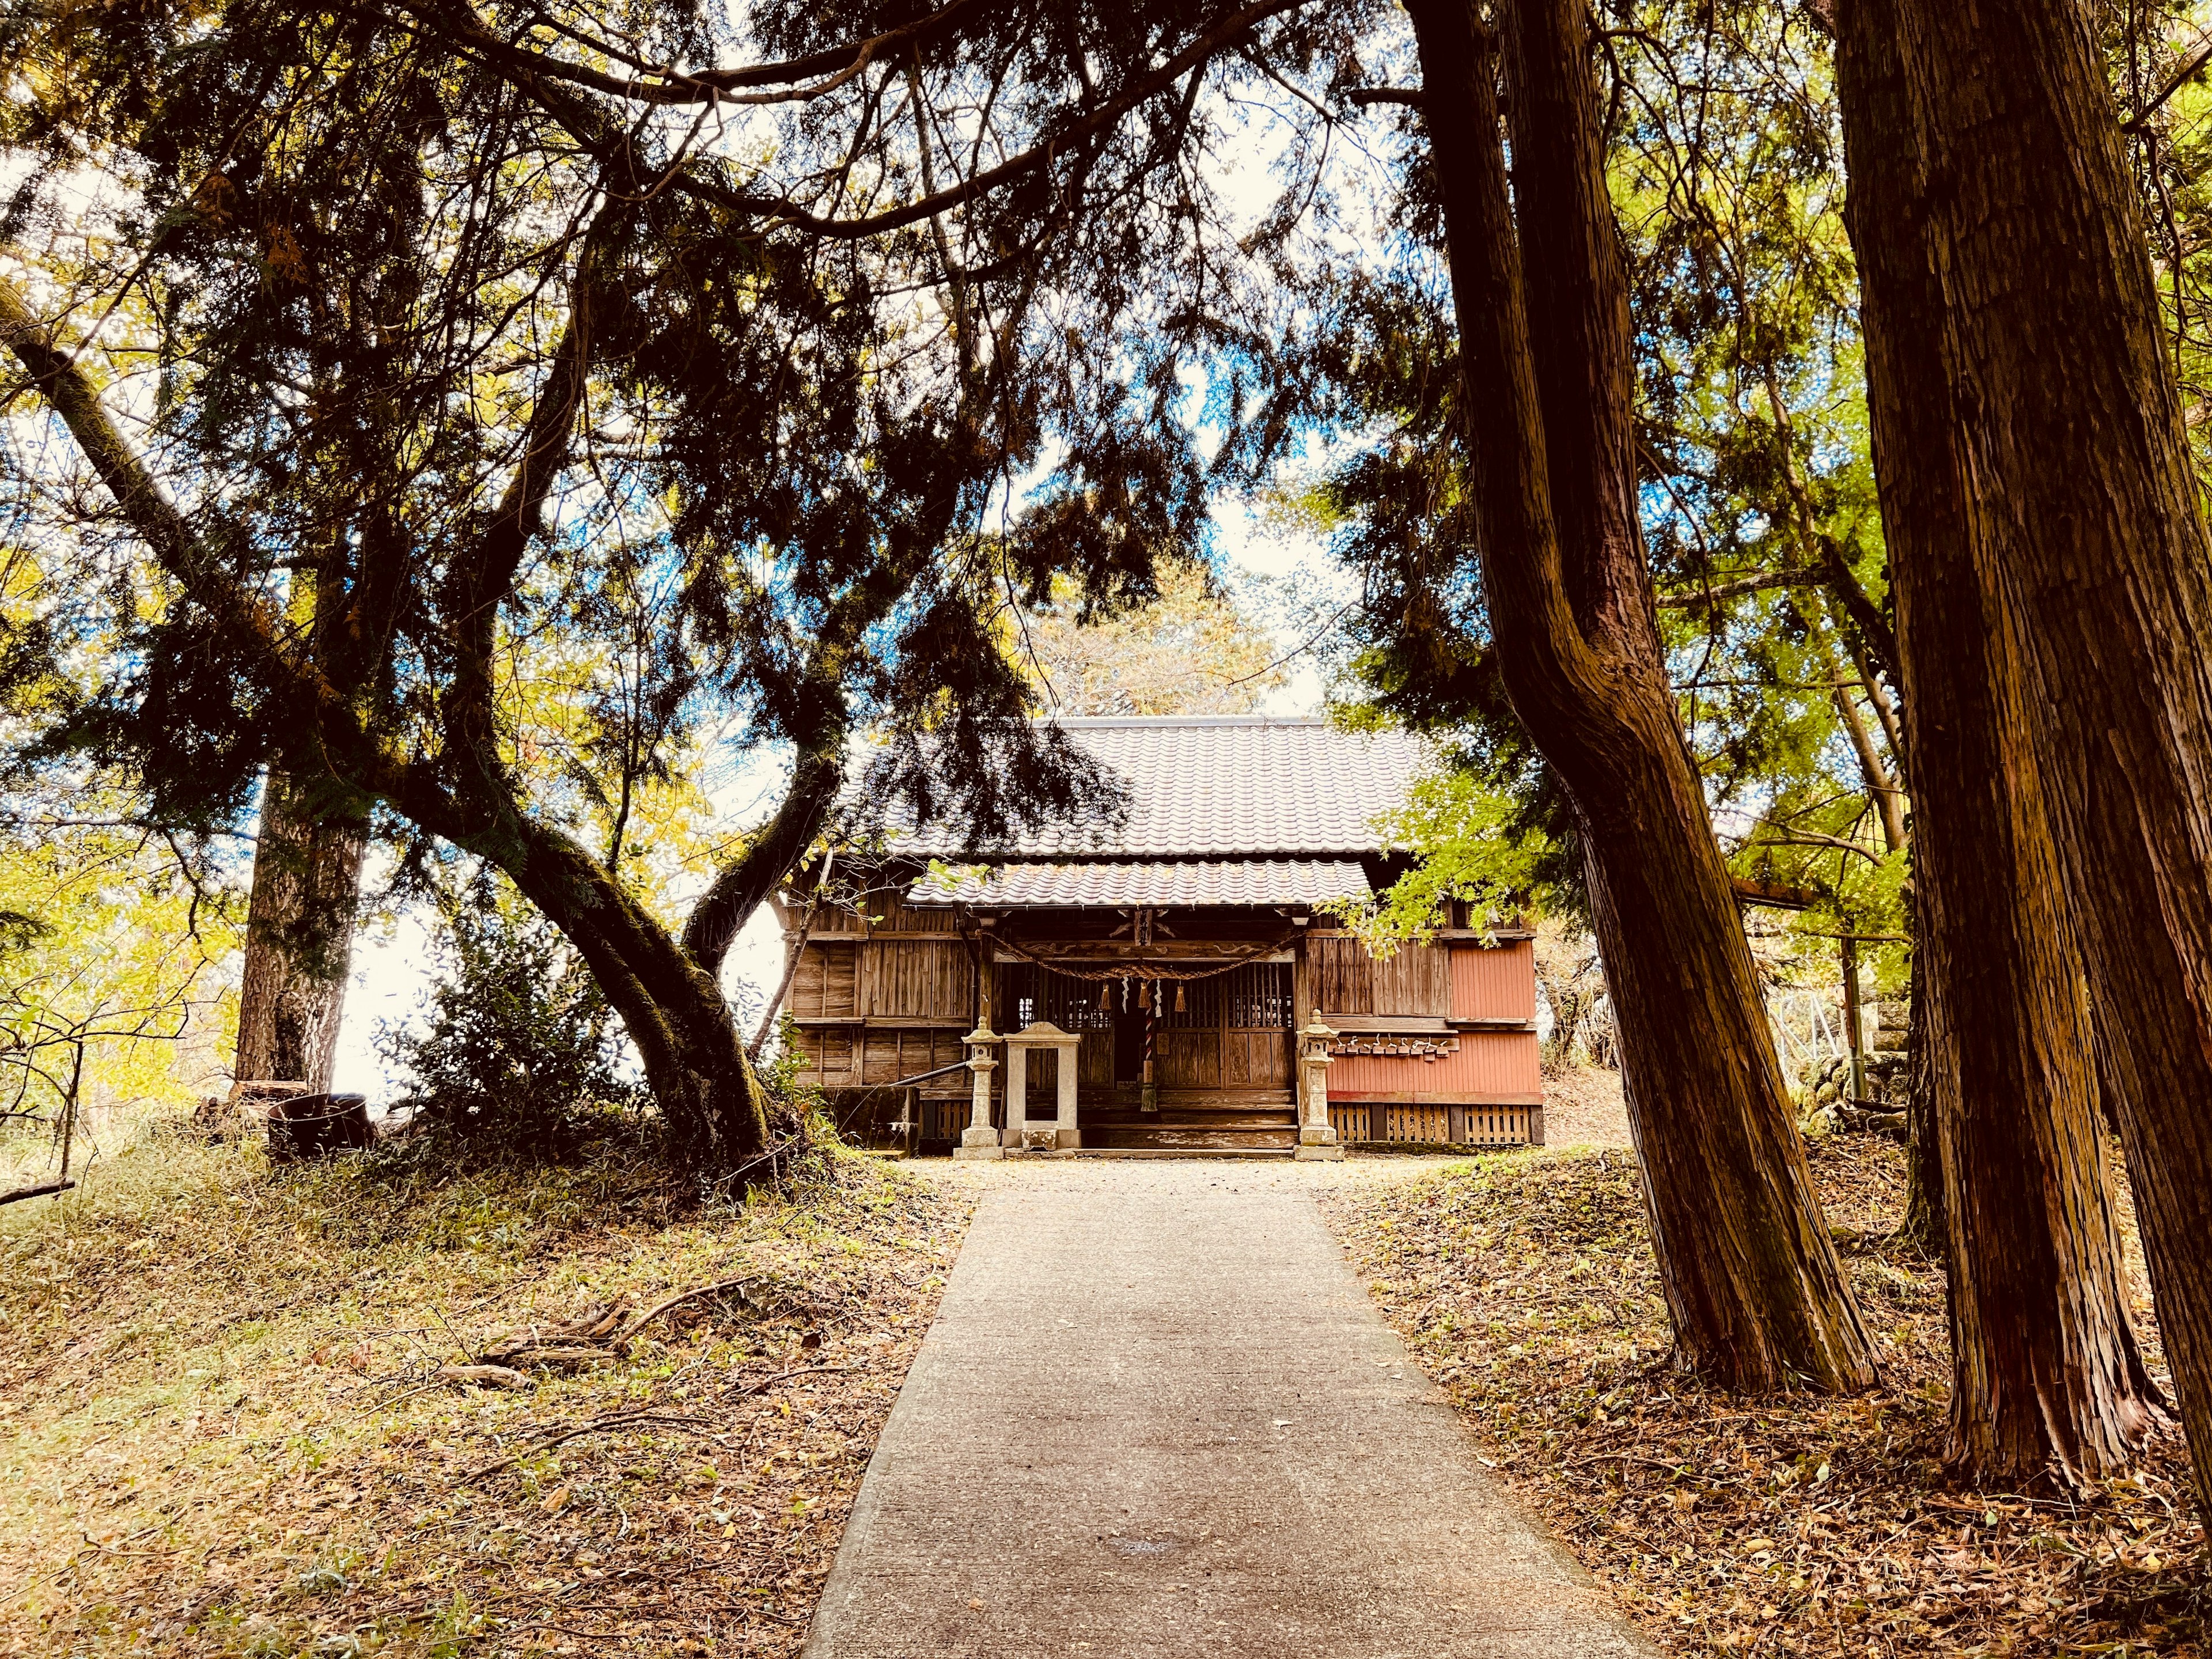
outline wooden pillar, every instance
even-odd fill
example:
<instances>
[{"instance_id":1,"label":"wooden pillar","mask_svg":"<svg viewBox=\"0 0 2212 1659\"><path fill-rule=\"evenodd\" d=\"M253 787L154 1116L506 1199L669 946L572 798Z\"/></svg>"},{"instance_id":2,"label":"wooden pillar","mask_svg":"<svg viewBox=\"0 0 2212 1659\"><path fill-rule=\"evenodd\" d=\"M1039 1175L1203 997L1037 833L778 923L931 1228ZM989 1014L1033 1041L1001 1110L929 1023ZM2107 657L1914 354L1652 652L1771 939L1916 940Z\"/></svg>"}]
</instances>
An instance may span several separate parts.
<instances>
[{"instance_id":1,"label":"wooden pillar","mask_svg":"<svg viewBox=\"0 0 2212 1659\"><path fill-rule=\"evenodd\" d=\"M995 988L995 965L996 943L987 922L979 934L976 963L975 1020L979 1028L988 1029L992 1026Z\"/></svg>"}]
</instances>

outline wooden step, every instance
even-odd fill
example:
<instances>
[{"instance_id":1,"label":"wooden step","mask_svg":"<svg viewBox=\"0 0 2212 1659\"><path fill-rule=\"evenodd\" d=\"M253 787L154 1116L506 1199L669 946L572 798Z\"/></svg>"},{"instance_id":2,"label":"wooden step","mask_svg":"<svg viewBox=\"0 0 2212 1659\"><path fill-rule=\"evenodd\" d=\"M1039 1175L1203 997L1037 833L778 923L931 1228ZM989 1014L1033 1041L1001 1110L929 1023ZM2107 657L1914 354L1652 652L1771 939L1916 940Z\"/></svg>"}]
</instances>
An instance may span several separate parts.
<instances>
[{"instance_id":1,"label":"wooden step","mask_svg":"<svg viewBox=\"0 0 2212 1659\"><path fill-rule=\"evenodd\" d=\"M1091 1158L1095 1159L1293 1159L1295 1147L1202 1148L1164 1147L1090 1148L1027 1154L1030 1157L1070 1159Z\"/></svg>"},{"instance_id":2,"label":"wooden step","mask_svg":"<svg viewBox=\"0 0 2212 1659\"><path fill-rule=\"evenodd\" d=\"M1169 1125L1135 1127L1113 1126L1086 1126L1083 1133L1086 1145L1106 1148L1296 1148L1297 1131L1292 1124L1259 1127L1231 1129Z\"/></svg>"},{"instance_id":3,"label":"wooden step","mask_svg":"<svg viewBox=\"0 0 2212 1659\"><path fill-rule=\"evenodd\" d=\"M1173 1127L1228 1130L1296 1127L1295 1113L1288 1109L1277 1111L1200 1111L1181 1108L1147 1113L1133 1111L1085 1112L1079 1118L1084 1127L1144 1128Z\"/></svg>"}]
</instances>

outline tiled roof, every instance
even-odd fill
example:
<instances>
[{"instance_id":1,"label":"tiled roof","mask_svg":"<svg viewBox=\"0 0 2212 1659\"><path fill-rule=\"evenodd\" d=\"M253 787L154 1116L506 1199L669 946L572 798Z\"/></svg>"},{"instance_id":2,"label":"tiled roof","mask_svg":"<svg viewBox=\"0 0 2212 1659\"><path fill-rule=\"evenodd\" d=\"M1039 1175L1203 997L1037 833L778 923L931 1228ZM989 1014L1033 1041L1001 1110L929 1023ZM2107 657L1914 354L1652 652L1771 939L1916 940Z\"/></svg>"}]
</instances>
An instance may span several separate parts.
<instances>
[{"instance_id":1,"label":"tiled roof","mask_svg":"<svg viewBox=\"0 0 2212 1659\"><path fill-rule=\"evenodd\" d=\"M1371 889L1358 861L1277 860L1100 863L1011 863L979 871L957 871L951 881L925 878L908 892L907 902L916 905L963 904L1007 908L1091 906L1154 907L1317 905L1335 898L1367 896Z\"/></svg>"},{"instance_id":2,"label":"tiled roof","mask_svg":"<svg viewBox=\"0 0 2212 1659\"><path fill-rule=\"evenodd\" d=\"M1372 825L1377 815L1400 805L1429 757L1423 741L1403 732L1360 733L1316 719L1236 716L1069 718L1058 722L1071 737L1121 775L1129 790L1129 814L1119 827L1090 819L1021 831L1006 845L985 848L964 845L957 826L938 825L895 837L899 851L945 858L1099 859L1340 858L1385 850Z\"/></svg>"}]
</instances>

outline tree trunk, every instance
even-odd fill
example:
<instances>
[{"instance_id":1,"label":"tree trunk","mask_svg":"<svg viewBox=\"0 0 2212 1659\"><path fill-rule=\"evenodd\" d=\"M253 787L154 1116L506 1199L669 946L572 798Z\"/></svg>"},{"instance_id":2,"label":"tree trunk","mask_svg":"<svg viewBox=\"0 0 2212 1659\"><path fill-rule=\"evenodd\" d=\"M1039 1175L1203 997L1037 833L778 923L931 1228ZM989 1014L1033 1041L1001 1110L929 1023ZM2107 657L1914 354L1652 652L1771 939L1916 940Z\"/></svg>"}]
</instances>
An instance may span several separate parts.
<instances>
[{"instance_id":1,"label":"tree trunk","mask_svg":"<svg viewBox=\"0 0 2212 1659\"><path fill-rule=\"evenodd\" d=\"M1415 0L1414 21L1461 334L1482 569L1502 666L1516 711L1570 792L1584 841L1594 921L1616 1007L1625 1085L1680 1360L1723 1385L1753 1390L1863 1388L1875 1376L1869 1341L1820 1213L1740 919L1666 678L1637 512L1626 284L1601 155L1584 7L1576 0L1522 0L1504 9L1510 20L1516 216L1507 193L1493 42L1469 0Z\"/></svg>"},{"instance_id":2,"label":"tree trunk","mask_svg":"<svg viewBox=\"0 0 2212 1659\"><path fill-rule=\"evenodd\" d=\"M2088 17L2074 0L1898 0L1896 34L1911 135L1930 184L1928 234L1942 284L1942 333L1922 376L1955 414L1960 465L1977 486L1968 521L1978 576L2001 596L2027 678L2021 707L2100 1013L2106 1020L2116 1092L2166 1355L2172 1360L2202 1504L2212 1504L2212 892L2205 866L2212 845L2212 692L2203 644L2212 635L2212 572L2176 398L2163 357L2150 268L2116 112Z\"/></svg>"},{"instance_id":3,"label":"tree trunk","mask_svg":"<svg viewBox=\"0 0 2212 1659\"><path fill-rule=\"evenodd\" d=\"M748 1058L731 1008L713 972L688 952L580 843L511 808L495 833L442 827L439 813L424 814L426 826L492 860L578 949L636 1048L649 1086L667 1122L669 1152L678 1164L713 1177L750 1169L770 1145L767 1094Z\"/></svg>"},{"instance_id":4,"label":"tree trunk","mask_svg":"<svg viewBox=\"0 0 2212 1659\"><path fill-rule=\"evenodd\" d=\"M1946 1259L1948 1227L1943 1202L1943 1172L1936 1113L1935 1073L1929 1038L1928 978L1930 969L1920 953L1927 931L1915 896L1913 913L1913 956L1908 1017L1907 1064L1908 1182L1901 1231L1930 1259Z\"/></svg>"},{"instance_id":5,"label":"tree trunk","mask_svg":"<svg viewBox=\"0 0 2212 1659\"><path fill-rule=\"evenodd\" d=\"M1954 1360L1948 1458L1972 1479L2013 1483L2039 1478L2054 1462L2074 1475L2108 1474L2130 1462L2149 1426L2149 1388L2128 1311L2075 933L2032 736L2039 717L2001 587L1975 555L1976 501L1963 422L1941 375L1947 306L1928 178L1915 140L1905 68L1897 52L1897 14L1913 0L1851 0L1840 9L1838 65L1851 181L1849 221L1860 263L1874 450L1888 550L1915 787L1916 976L1926 1021L1923 1041L1941 1161Z\"/></svg>"},{"instance_id":6,"label":"tree trunk","mask_svg":"<svg viewBox=\"0 0 2212 1659\"><path fill-rule=\"evenodd\" d=\"M366 836L366 823L355 813L317 814L307 793L273 764L267 775L254 860L233 1076L238 1080L302 1082L312 1094L329 1092L343 1012Z\"/></svg>"}]
</instances>

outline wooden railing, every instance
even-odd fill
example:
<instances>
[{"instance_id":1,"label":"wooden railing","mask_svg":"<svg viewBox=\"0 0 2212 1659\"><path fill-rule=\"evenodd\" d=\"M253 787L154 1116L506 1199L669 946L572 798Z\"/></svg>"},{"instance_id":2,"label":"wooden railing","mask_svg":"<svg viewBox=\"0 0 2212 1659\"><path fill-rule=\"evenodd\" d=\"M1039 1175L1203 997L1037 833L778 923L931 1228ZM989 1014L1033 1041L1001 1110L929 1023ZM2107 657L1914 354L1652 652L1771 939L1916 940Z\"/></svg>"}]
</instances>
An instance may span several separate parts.
<instances>
[{"instance_id":1,"label":"wooden railing","mask_svg":"<svg viewBox=\"0 0 2212 1659\"><path fill-rule=\"evenodd\" d=\"M1332 1101L1328 1109L1330 1121L1341 1142L1352 1145L1397 1144L1432 1146L1510 1146L1530 1144L1536 1108L1524 1104L1456 1104L1426 1103Z\"/></svg>"}]
</instances>

